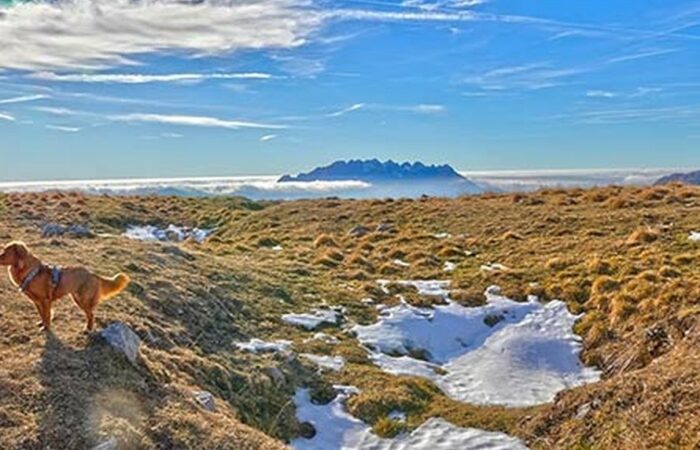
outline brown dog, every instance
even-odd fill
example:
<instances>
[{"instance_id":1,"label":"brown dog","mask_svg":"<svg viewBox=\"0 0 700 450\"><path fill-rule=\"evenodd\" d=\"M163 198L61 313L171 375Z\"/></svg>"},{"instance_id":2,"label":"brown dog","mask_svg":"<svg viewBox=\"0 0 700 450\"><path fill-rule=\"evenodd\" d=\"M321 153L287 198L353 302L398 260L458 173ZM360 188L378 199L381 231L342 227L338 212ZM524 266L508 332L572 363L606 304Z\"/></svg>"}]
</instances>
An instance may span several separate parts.
<instances>
[{"instance_id":1,"label":"brown dog","mask_svg":"<svg viewBox=\"0 0 700 450\"><path fill-rule=\"evenodd\" d=\"M27 246L21 242L13 242L6 246L0 256L0 266L9 266L8 272L13 283L26 295L33 301L41 318L41 325L44 330L49 330L51 325L53 303L66 295L70 295L74 301L85 313L87 322L86 328L90 332L94 327L94 313L100 301L115 296L124 290L130 281L129 277L124 274L119 274L112 278L103 278L93 274L86 269L81 267L60 269L52 268L43 264L38 258L31 254Z\"/></svg>"}]
</instances>

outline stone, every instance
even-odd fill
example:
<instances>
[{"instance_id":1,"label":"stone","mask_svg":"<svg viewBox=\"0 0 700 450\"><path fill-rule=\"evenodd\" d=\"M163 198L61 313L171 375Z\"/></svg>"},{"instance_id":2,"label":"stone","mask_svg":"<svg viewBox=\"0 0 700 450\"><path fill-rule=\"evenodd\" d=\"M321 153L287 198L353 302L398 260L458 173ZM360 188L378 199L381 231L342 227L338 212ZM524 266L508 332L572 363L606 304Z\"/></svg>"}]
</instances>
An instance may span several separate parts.
<instances>
[{"instance_id":1,"label":"stone","mask_svg":"<svg viewBox=\"0 0 700 450\"><path fill-rule=\"evenodd\" d=\"M136 365L139 355L141 341L139 337L129 326L122 322L116 322L109 325L108 327L101 331L100 336L111 346L116 350L125 355L131 364Z\"/></svg>"},{"instance_id":2,"label":"stone","mask_svg":"<svg viewBox=\"0 0 700 450\"><path fill-rule=\"evenodd\" d=\"M88 228L82 225L71 225L65 226L54 223L47 223L42 228L42 237L46 238L51 237L59 237L67 235L77 238L91 238L95 236Z\"/></svg>"},{"instance_id":3,"label":"stone","mask_svg":"<svg viewBox=\"0 0 700 450\"><path fill-rule=\"evenodd\" d=\"M283 372L279 368L275 367L271 367L266 369L267 374L274 383L278 386L283 384L286 382L286 378Z\"/></svg>"},{"instance_id":4,"label":"stone","mask_svg":"<svg viewBox=\"0 0 700 450\"><path fill-rule=\"evenodd\" d=\"M362 225L357 225L348 232L348 235L354 237L362 237L368 234L370 231L368 228Z\"/></svg>"},{"instance_id":5,"label":"stone","mask_svg":"<svg viewBox=\"0 0 700 450\"><path fill-rule=\"evenodd\" d=\"M212 412L216 409L214 397L210 392L206 391L198 391L194 393L195 400L206 410Z\"/></svg>"},{"instance_id":6,"label":"stone","mask_svg":"<svg viewBox=\"0 0 700 450\"><path fill-rule=\"evenodd\" d=\"M312 439L316 436L316 432L317 433L315 428L311 423L307 422L302 422L304 423L299 424L299 434L302 438L307 439Z\"/></svg>"},{"instance_id":7,"label":"stone","mask_svg":"<svg viewBox=\"0 0 700 450\"><path fill-rule=\"evenodd\" d=\"M110 439L99 444L91 449L92 450L116 450L118 447L118 442L116 438L115 437L111 437Z\"/></svg>"}]
</instances>

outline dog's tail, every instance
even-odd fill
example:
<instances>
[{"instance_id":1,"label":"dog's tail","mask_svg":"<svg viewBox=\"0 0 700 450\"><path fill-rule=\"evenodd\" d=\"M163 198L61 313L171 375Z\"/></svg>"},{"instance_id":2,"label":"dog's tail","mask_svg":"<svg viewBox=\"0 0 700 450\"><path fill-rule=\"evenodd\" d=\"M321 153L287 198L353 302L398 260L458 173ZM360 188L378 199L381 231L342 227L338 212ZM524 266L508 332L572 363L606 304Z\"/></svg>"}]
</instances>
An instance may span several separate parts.
<instances>
[{"instance_id":1,"label":"dog's tail","mask_svg":"<svg viewBox=\"0 0 700 450\"><path fill-rule=\"evenodd\" d=\"M100 292L100 298L104 300L111 298L119 294L126 288L130 281L130 278L125 274L121 273L111 278L103 278L98 276Z\"/></svg>"}]
</instances>

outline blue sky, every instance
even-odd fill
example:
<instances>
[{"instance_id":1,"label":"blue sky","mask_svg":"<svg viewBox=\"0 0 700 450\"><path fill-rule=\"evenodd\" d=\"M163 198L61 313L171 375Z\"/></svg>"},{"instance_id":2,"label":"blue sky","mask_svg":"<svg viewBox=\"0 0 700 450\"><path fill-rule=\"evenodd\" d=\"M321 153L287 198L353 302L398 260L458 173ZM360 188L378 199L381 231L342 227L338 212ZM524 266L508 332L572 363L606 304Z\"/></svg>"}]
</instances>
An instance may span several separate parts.
<instances>
[{"instance_id":1,"label":"blue sky","mask_svg":"<svg viewBox=\"0 0 700 450\"><path fill-rule=\"evenodd\" d=\"M43 2L0 2L0 141L0 180L24 180L274 174L299 171L337 159L374 157L449 163L462 170L700 166L700 1L682 1L424 0L388 1L234 0L177 1L77 0Z\"/></svg>"}]
</instances>

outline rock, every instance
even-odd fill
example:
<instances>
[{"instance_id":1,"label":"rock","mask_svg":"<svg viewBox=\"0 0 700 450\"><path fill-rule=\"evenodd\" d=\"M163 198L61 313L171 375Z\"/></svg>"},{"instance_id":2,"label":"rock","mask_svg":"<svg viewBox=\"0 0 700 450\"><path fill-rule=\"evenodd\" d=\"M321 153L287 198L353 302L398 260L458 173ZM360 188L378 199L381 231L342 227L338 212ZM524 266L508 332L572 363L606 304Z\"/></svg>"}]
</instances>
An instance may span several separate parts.
<instances>
[{"instance_id":1,"label":"rock","mask_svg":"<svg viewBox=\"0 0 700 450\"><path fill-rule=\"evenodd\" d=\"M362 237L368 234L370 231L368 228L362 225L357 225L348 232L348 235L352 237Z\"/></svg>"},{"instance_id":2,"label":"rock","mask_svg":"<svg viewBox=\"0 0 700 450\"><path fill-rule=\"evenodd\" d=\"M483 320L486 325L490 327L493 327L505 319L505 317L501 314L489 314L485 316Z\"/></svg>"},{"instance_id":3,"label":"rock","mask_svg":"<svg viewBox=\"0 0 700 450\"><path fill-rule=\"evenodd\" d=\"M283 384L286 382L286 378L283 372L279 368L275 367L271 367L266 369L267 374L274 383L278 386Z\"/></svg>"},{"instance_id":4,"label":"rock","mask_svg":"<svg viewBox=\"0 0 700 450\"><path fill-rule=\"evenodd\" d=\"M100 336L111 346L118 351L124 354L127 359L134 365L136 365L138 359L140 347L140 338L130 327L122 322L116 322L109 325L108 327L101 331Z\"/></svg>"},{"instance_id":5,"label":"rock","mask_svg":"<svg viewBox=\"0 0 700 450\"><path fill-rule=\"evenodd\" d=\"M197 402L207 411L214 412L216 410L214 396L210 392L206 391L199 391L194 393L194 397Z\"/></svg>"},{"instance_id":6,"label":"rock","mask_svg":"<svg viewBox=\"0 0 700 450\"><path fill-rule=\"evenodd\" d=\"M582 419L586 417L590 412L592 408L591 404L590 403L586 403L582 405L581 405L577 408L576 419Z\"/></svg>"},{"instance_id":7,"label":"rock","mask_svg":"<svg viewBox=\"0 0 700 450\"><path fill-rule=\"evenodd\" d=\"M380 233L392 232L395 231L393 225L390 223L386 222L382 222L377 226L376 231Z\"/></svg>"},{"instance_id":8,"label":"rock","mask_svg":"<svg viewBox=\"0 0 700 450\"><path fill-rule=\"evenodd\" d=\"M490 285L486 290L486 294L489 295L497 296L502 294L502 290L501 290L500 286L494 285Z\"/></svg>"},{"instance_id":9,"label":"rock","mask_svg":"<svg viewBox=\"0 0 700 450\"><path fill-rule=\"evenodd\" d=\"M68 235L77 238L91 238L95 236L87 227L80 225L75 225L63 226L59 224L49 223L42 226L42 237L46 238L50 237L63 236Z\"/></svg>"},{"instance_id":10,"label":"rock","mask_svg":"<svg viewBox=\"0 0 700 450\"><path fill-rule=\"evenodd\" d=\"M314 426L310 423L308 422L304 422L300 424L299 425L299 434L302 438L307 439L313 439L316 435L316 430Z\"/></svg>"},{"instance_id":11,"label":"rock","mask_svg":"<svg viewBox=\"0 0 700 450\"><path fill-rule=\"evenodd\" d=\"M118 447L118 442L116 438L115 437L111 437L110 439L99 444L91 449L92 450L116 450Z\"/></svg>"}]
</instances>

